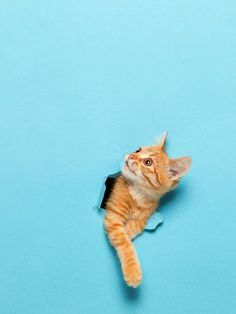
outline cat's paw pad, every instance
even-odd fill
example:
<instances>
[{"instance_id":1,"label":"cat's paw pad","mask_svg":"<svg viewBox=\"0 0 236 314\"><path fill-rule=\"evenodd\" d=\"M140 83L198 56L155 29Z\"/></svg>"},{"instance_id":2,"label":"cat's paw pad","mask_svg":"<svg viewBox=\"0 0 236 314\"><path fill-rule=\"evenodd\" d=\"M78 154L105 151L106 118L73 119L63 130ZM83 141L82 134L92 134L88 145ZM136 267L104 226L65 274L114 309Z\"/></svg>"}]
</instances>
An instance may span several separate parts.
<instances>
[{"instance_id":1,"label":"cat's paw pad","mask_svg":"<svg viewBox=\"0 0 236 314\"><path fill-rule=\"evenodd\" d=\"M125 280L128 285L135 288L139 286L141 282L142 278L142 273L139 265L134 265L126 267L124 275Z\"/></svg>"}]
</instances>

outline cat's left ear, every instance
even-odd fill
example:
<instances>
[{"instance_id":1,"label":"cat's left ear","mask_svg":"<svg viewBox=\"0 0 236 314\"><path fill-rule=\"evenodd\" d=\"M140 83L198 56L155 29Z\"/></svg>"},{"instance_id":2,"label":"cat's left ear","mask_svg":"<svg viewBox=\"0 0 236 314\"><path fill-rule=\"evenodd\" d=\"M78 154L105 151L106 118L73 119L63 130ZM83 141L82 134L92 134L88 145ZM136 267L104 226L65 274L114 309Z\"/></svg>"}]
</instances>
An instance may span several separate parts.
<instances>
[{"instance_id":1,"label":"cat's left ear","mask_svg":"<svg viewBox=\"0 0 236 314\"><path fill-rule=\"evenodd\" d=\"M184 176L187 173L191 166L192 160L192 158L190 157L180 157L182 158L173 159L169 159L169 164L167 168L167 173L168 177L172 180L177 180Z\"/></svg>"},{"instance_id":2,"label":"cat's left ear","mask_svg":"<svg viewBox=\"0 0 236 314\"><path fill-rule=\"evenodd\" d=\"M157 140L157 144L160 148L164 149L166 141L167 135L168 132L166 130L162 135L160 139Z\"/></svg>"}]
</instances>

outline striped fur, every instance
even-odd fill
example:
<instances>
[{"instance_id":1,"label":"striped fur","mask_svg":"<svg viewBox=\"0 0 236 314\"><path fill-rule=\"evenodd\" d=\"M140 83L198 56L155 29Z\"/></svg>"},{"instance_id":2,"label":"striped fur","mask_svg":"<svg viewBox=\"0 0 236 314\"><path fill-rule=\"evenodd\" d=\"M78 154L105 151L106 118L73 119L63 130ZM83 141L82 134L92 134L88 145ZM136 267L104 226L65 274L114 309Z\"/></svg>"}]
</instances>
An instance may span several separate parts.
<instances>
[{"instance_id":1,"label":"striped fur","mask_svg":"<svg viewBox=\"0 0 236 314\"><path fill-rule=\"evenodd\" d=\"M187 171L191 164L191 157L185 157L177 159L169 159L164 149L164 141L160 145L145 147L140 150L125 157L125 163L122 169L122 174L117 180L110 197L106 205L107 210L104 222L104 226L109 240L111 244L116 250L120 261L124 279L129 286L136 287L141 283L142 278L142 274L140 265L132 240L143 231L148 220L158 206L160 197L175 187L181 178Z\"/></svg>"}]
</instances>

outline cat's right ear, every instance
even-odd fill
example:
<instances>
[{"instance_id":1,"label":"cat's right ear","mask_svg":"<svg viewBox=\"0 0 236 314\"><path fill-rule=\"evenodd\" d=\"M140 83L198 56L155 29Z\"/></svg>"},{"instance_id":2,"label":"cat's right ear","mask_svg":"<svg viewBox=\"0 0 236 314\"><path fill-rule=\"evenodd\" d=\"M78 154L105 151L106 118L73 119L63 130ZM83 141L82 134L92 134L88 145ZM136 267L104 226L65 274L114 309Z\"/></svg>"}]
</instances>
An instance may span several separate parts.
<instances>
[{"instance_id":1,"label":"cat's right ear","mask_svg":"<svg viewBox=\"0 0 236 314\"><path fill-rule=\"evenodd\" d=\"M168 132L166 130L158 140L157 138L157 144L156 144L159 148L164 149L165 145Z\"/></svg>"},{"instance_id":2,"label":"cat's right ear","mask_svg":"<svg viewBox=\"0 0 236 314\"><path fill-rule=\"evenodd\" d=\"M191 167L192 159L191 157L180 157L182 158L174 159L170 159L167 171L168 177L172 180L178 180L186 174L190 168Z\"/></svg>"}]
</instances>

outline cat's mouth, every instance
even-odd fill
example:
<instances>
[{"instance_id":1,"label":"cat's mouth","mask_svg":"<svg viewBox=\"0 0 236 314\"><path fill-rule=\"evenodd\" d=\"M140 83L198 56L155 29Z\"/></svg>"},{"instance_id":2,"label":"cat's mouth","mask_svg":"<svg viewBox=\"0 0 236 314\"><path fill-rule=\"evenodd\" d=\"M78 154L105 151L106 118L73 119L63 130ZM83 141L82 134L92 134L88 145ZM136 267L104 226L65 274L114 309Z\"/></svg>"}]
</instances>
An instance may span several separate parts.
<instances>
[{"instance_id":1,"label":"cat's mouth","mask_svg":"<svg viewBox=\"0 0 236 314\"><path fill-rule=\"evenodd\" d=\"M129 164L127 159L125 162L125 166L129 169L130 169Z\"/></svg>"},{"instance_id":2,"label":"cat's mouth","mask_svg":"<svg viewBox=\"0 0 236 314\"><path fill-rule=\"evenodd\" d=\"M128 160L125 161L125 166L128 170L134 174L135 174L133 170L130 165Z\"/></svg>"}]
</instances>

